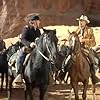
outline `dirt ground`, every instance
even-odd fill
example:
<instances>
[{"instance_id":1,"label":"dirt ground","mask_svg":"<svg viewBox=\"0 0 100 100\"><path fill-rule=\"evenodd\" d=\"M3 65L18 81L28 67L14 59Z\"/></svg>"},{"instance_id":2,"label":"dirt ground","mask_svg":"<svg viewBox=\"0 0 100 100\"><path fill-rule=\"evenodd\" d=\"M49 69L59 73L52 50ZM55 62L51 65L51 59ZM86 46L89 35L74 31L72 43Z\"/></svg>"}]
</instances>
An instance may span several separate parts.
<instances>
[{"instance_id":1,"label":"dirt ground","mask_svg":"<svg viewBox=\"0 0 100 100\"><path fill-rule=\"evenodd\" d=\"M48 89L45 96L45 100L69 100L69 97L71 89L70 84L66 85L68 84L60 84L56 85L50 84L48 87ZM78 27L72 26L50 26L46 28L58 29L57 30L57 35L59 39L60 44L61 42L60 40L68 36L68 28L71 32L77 28ZM24 89L19 87L20 88L15 88L17 87L13 88L12 96L12 100L24 100ZM93 30L94 30L94 34L96 39L97 45L100 43L100 27L94 27ZM87 96L87 100L92 100L93 98L91 82L88 87ZM11 45L12 42L14 44L18 39L18 37L16 37L14 38L7 39L5 40L7 47ZM96 87L96 100L100 100L100 85L99 83ZM5 91L1 92L0 93L0 100L7 100L7 92ZM39 100L38 97L39 97L39 93L37 89L36 88L33 92L33 94L35 98L34 100ZM81 96L82 92L82 84L79 89L79 94L80 100L82 100ZM72 99L70 100L74 100L74 93L72 95ZM100 77L100 75L97 76Z\"/></svg>"},{"instance_id":2,"label":"dirt ground","mask_svg":"<svg viewBox=\"0 0 100 100\"><path fill-rule=\"evenodd\" d=\"M45 100L69 100L69 97L71 89L70 84L60 84L56 85L52 84L48 86L48 89L45 96ZM24 88L19 88L21 87L17 88L19 87L15 88L13 88L12 95L12 100L24 100ZM89 84L87 94L87 100L93 100L92 88L90 87L92 87L91 84ZM100 100L100 84L96 86L96 100ZM0 93L0 100L7 100L7 92L6 91L2 91L4 92ZM39 93L38 89L34 89L33 93L34 97L34 100L39 100L39 99L38 96L39 98ZM79 94L80 100L82 100L82 96L81 98L82 94L82 85L80 85L79 88ZM70 100L74 100L74 93L72 93L72 99Z\"/></svg>"}]
</instances>

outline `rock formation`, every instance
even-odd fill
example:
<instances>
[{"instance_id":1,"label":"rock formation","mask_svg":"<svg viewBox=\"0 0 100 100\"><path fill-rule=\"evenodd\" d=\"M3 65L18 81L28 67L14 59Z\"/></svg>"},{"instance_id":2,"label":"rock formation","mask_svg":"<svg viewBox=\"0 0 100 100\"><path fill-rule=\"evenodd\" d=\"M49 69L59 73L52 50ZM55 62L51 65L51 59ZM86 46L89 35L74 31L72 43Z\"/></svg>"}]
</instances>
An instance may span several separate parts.
<instances>
[{"instance_id":1,"label":"rock formation","mask_svg":"<svg viewBox=\"0 0 100 100\"><path fill-rule=\"evenodd\" d=\"M81 15L81 14L85 14L88 15L91 20L92 24L100 25L100 0L0 0L0 32L3 33L4 37L12 37L16 36L21 33L21 30L23 26L24 26L26 22L25 19L27 19L27 16L32 13L38 13L40 15L41 19L41 26L54 25L77 25L77 23L75 19Z\"/></svg>"}]
</instances>

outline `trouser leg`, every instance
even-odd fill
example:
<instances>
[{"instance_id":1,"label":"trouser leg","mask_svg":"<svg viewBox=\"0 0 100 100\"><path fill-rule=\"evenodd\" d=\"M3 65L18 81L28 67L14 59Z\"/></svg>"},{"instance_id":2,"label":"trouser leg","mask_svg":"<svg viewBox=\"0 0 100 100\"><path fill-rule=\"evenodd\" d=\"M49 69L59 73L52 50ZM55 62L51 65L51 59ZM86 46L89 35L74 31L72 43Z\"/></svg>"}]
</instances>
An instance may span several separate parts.
<instances>
[{"instance_id":1,"label":"trouser leg","mask_svg":"<svg viewBox=\"0 0 100 100\"><path fill-rule=\"evenodd\" d=\"M95 74L95 70L94 66L95 62L94 63L93 55L90 51L86 49L82 49L84 54L85 54L88 60L89 60L90 66L94 74Z\"/></svg>"},{"instance_id":2,"label":"trouser leg","mask_svg":"<svg viewBox=\"0 0 100 100\"><path fill-rule=\"evenodd\" d=\"M25 59L26 55L26 53L25 53L21 50L18 57L16 61L17 63L17 70L18 68L17 74L21 74L22 72L23 67L23 63Z\"/></svg>"},{"instance_id":3,"label":"trouser leg","mask_svg":"<svg viewBox=\"0 0 100 100\"><path fill-rule=\"evenodd\" d=\"M95 65L94 67L95 62L93 58L93 54L87 50L84 50L84 54L86 55L89 60L90 65L90 69L92 80L94 84L100 82L100 80L95 74Z\"/></svg>"}]
</instances>

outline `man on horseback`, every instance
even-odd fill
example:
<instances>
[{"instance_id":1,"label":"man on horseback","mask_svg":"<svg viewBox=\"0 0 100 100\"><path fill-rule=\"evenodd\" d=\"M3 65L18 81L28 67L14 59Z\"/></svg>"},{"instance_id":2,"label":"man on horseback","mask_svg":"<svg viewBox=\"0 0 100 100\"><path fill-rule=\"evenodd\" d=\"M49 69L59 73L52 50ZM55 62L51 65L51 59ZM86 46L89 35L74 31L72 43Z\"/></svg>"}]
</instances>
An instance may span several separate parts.
<instances>
[{"instance_id":1,"label":"man on horseback","mask_svg":"<svg viewBox=\"0 0 100 100\"><path fill-rule=\"evenodd\" d=\"M91 51L91 47L95 46L96 44L95 38L93 33L93 29L88 26L88 25L90 22L87 16L83 15L81 15L81 17L77 19L79 21L79 25L76 31L77 35L78 34L80 42L81 42L81 48L84 54L87 58L88 62L89 61L91 68L90 67L92 76L94 76L94 78L95 82L93 83L98 83L100 80L96 77L95 72L95 67L94 69L95 64L94 66L95 62L93 56L93 54L89 51ZM64 70L65 65L66 67L67 65L67 70L71 69L70 68L71 63L72 64L71 60L72 62L72 58L70 54L71 52L71 51L70 49L69 55L67 55L62 65Z\"/></svg>"},{"instance_id":2,"label":"man on horseback","mask_svg":"<svg viewBox=\"0 0 100 100\"><path fill-rule=\"evenodd\" d=\"M76 31L77 35L78 34L81 44L82 45L84 54L87 56L90 61L90 62L92 66L91 75L92 73L95 77L95 83L99 82L100 81L95 75L94 60L92 56L89 51L90 51L90 48L95 46L96 44L95 38L93 33L93 29L88 26L88 25L90 22L87 16L83 15L82 14L80 18L77 18L77 19L79 22L79 26Z\"/></svg>"},{"instance_id":3,"label":"man on horseback","mask_svg":"<svg viewBox=\"0 0 100 100\"><path fill-rule=\"evenodd\" d=\"M92 47L96 45L95 38L93 33L93 29L88 26L87 24L91 23L90 22L88 19L88 17L84 15L81 15L81 17L77 19L79 22L79 26L76 31L76 32L79 36L81 44L86 47Z\"/></svg>"},{"instance_id":4,"label":"man on horseback","mask_svg":"<svg viewBox=\"0 0 100 100\"><path fill-rule=\"evenodd\" d=\"M41 34L39 28L40 23L40 19L38 15L34 15L33 17L32 15L29 21L29 25L27 25L23 28L22 32L21 41L24 46L21 48L19 55L17 59L17 63L18 71L17 73L18 75L14 81L16 84L19 80L17 79L21 79L21 75L23 70L23 65L26 55L30 52L31 48L34 48L35 47L35 43L34 43L36 38L40 37Z\"/></svg>"}]
</instances>

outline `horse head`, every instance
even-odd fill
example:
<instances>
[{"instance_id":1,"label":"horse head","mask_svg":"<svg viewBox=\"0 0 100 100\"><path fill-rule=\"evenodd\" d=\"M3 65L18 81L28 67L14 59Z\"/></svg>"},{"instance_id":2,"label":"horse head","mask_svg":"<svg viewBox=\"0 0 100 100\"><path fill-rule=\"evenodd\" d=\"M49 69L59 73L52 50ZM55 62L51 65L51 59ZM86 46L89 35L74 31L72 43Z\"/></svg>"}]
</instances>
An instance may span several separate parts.
<instances>
[{"instance_id":1,"label":"horse head","mask_svg":"<svg viewBox=\"0 0 100 100\"><path fill-rule=\"evenodd\" d=\"M77 33L73 31L72 33L69 33L68 41L69 43L69 47L71 51L71 52L75 53L79 51L80 47L80 43L81 44Z\"/></svg>"},{"instance_id":2,"label":"horse head","mask_svg":"<svg viewBox=\"0 0 100 100\"><path fill-rule=\"evenodd\" d=\"M64 56L68 55L69 49L69 47L68 46L63 44L63 46L62 44L59 48L59 53Z\"/></svg>"},{"instance_id":3,"label":"horse head","mask_svg":"<svg viewBox=\"0 0 100 100\"><path fill-rule=\"evenodd\" d=\"M49 60L53 62L55 61L56 57L57 48L57 44L58 40L56 36L56 30L55 29L53 30L48 30L43 28L44 33L42 34L43 40L43 49L46 50L47 50L49 56Z\"/></svg>"}]
</instances>

